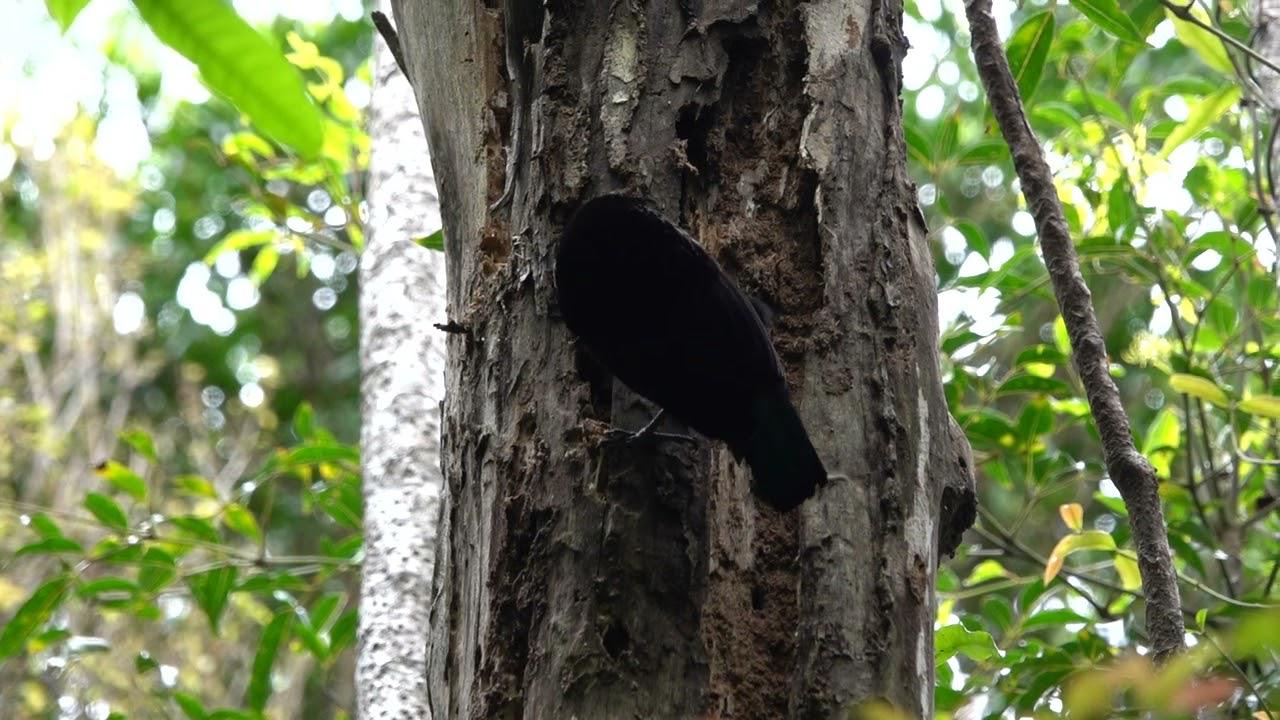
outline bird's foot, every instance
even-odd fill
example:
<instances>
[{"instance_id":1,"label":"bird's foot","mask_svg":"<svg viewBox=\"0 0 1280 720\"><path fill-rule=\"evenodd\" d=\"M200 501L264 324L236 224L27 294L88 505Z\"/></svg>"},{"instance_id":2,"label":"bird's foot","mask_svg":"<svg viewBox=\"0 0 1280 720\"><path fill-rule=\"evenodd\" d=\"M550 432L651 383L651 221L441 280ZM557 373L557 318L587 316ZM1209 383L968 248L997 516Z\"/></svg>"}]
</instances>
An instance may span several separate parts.
<instances>
[{"instance_id":1,"label":"bird's foot","mask_svg":"<svg viewBox=\"0 0 1280 720\"><path fill-rule=\"evenodd\" d=\"M682 441L692 443L697 441L689 435L661 432L656 429L666 411L660 410L645 426L636 431L629 431L616 428L609 428L604 435L604 443L621 443L632 444L650 440L671 440Z\"/></svg>"}]
</instances>

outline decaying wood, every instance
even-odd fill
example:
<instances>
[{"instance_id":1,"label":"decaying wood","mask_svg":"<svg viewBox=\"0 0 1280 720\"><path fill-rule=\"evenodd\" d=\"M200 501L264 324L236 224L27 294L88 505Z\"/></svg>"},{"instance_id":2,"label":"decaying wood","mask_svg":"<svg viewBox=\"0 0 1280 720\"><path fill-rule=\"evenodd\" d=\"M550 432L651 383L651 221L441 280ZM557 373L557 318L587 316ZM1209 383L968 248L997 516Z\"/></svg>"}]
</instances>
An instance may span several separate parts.
<instances>
[{"instance_id":1,"label":"decaying wood","mask_svg":"<svg viewBox=\"0 0 1280 720\"><path fill-rule=\"evenodd\" d=\"M527 160L515 164L510 204L492 215L486 209L504 190L508 136L517 113L509 92L501 3L398 0L395 15L430 140L447 238L448 318L470 331L450 334L443 444L448 498L438 538L428 685L435 715L449 718L826 717L864 699L886 697L914 716L932 713L934 569L973 518L973 488L967 447L948 415L939 376L933 267L905 172L898 99L901 6L894 0L790 2L547 2L531 39ZM690 232L743 287L779 310L772 332L803 419L830 471L848 475L796 513L775 514L752 501L745 470L716 443L600 444L606 427L638 428L653 412L578 350L556 313L551 261L560 227L582 199L615 189L643 195Z\"/></svg>"}]
</instances>

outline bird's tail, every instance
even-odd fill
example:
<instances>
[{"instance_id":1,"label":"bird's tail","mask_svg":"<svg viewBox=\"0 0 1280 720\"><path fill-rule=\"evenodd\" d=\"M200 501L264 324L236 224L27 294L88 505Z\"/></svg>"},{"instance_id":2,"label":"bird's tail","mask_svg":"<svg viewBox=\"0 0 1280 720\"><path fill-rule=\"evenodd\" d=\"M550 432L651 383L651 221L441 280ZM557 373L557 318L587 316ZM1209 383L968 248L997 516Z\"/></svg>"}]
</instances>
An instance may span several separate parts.
<instances>
[{"instance_id":1,"label":"bird's tail","mask_svg":"<svg viewBox=\"0 0 1280 720\"><path fill-rule=\"evenodd\" d=\"M799 416L784 387L780 386L775 389L757 396L753 404L754 432L743 451L753 475L753 491L761 499L778 510L785 511L791 510L813 495L817 487L826 482L826 471L812 444Z\"/></svg>"}]
</instances>

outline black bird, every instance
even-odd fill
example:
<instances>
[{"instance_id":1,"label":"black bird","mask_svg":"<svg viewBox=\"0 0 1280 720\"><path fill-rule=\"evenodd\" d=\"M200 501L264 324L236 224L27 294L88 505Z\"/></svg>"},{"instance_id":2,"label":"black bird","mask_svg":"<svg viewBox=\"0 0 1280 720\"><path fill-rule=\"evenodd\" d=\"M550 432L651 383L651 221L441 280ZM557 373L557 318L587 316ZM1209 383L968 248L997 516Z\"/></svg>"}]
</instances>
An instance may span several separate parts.
<instances>
[{"instance_id":1,"label":"black bird","mask_svg":"<svg viewBox=\"0 0 1280 720\"><path fill-rule=\"evenodd\" d=\"M780 510L790 510L811 496L828 477L790 399L779 360L759 312L716 263L694 240L639 199L607 194L585 203L570 220L559 245L556 272L560 310L568 327L619 380L705 436L724 440L735 455L746 460L753 473L753 490L761 499Z\"/></svg>"}]
</instances>

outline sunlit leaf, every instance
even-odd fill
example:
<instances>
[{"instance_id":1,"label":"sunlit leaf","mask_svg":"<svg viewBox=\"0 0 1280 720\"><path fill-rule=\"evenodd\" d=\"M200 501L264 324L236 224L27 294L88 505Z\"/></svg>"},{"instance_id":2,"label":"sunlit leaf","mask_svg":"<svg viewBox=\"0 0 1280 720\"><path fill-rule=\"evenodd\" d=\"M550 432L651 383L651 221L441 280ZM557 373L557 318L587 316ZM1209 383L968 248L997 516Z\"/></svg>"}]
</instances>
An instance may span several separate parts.
<instances>
[{"instance_id":1,"label":"sunlit leaf","mask_svg":"<svg viewBox=\"0 0 1280 720\"><path fill-rule=\"evenodd\" d=\"M98 466L95 470L96 474L104 479L117 489L130 495L139 501L145 501L147 494L147 487L143 478L122 464L112 460Z\"/></svg>"},{"instance_id":2,"label":"sunlit leaf","mask_svg":"<svg viewBox=\"0 0 1280 720\"><path fill-rule=\"evenodd\" d=\"M1239 86L1227 83L1222 89L1191 104L1187 119L1178 126L1166 139L1159 152L1159 157L1166 158L1182 143L1195 137L1215 122L1240 99L1241 93Z\"/></svg>"},{"instance_id":3,"label":"sunlit leaf","mask_svg":"<svg viewBox=\"0 0 1280 720\"><path fill-rule=\"evenodd\" d=\"M429 235L422 237L417 240L417 244L425 248L438 251L444 251L444 241L443 228L437 230Z\"/></svg>"},{"instance_id":4,"label":"sunlit leaf","mask_svg":"<svg viewBox=\"0 0 1280 720\"><path fill-rule=\"evenodd\" d=\"M1126 552L1116 552L1114 559L1114 565L1117 572L1121 579L1121 583L1124 588L1130 590L1136 590L1141 587L1141 576L1139 567L1135 558Z\"/></svg>"},{"instance_id":5,"label":"sunlit leaf","mask_svg":"<svg viewBox=\"0 0 1280 720\"><path fill-rule=\"evenodd\" d=\"M1177 16L1172 10L1166 10L1178 40L1189 49L1193 51L1205 65L1228 76L1234 76L1235 69L1221 40L1211 32ZM1207 12L1196 3L1181 3L1180 7L1186 7L1190 14L1206 25L1212 25L1212 21Z\"/></svg>"},{"instance_id":6,"label":"sunlit leaf","mask_svg":"<svg viewBox=\"0 0 1280 720\"><path fill-rule=\"evenodd\" d=\"M1280 396L1262 395L1255 395L1240 402L1237 407L1241 410L1252 415L1274 419L1280 419Z\"/></svg>"},{"instance_id":7,"label":"sunlit leaf","mask_svg":"<svg viewBox=\"0 0 1280 720\"><path fill-rule=\"evenodd\" d=\"M1170 385L1174 391L1192 396L1209 402L1220 407L1227 407L1229 403L1229 397L1225 391L1209 379L1194 375L1183 373L1174 373L1169 376Z\"/></svg>"},{"instance_id":8,"label":"sunlit leaf","mask_svg":"<svg viewBox=\"0 0 1280 720\"><path fill-rule=\"evenodd\" d=\"M224 0L133 0L133 4L158 38L195 64L207 84L248 116L258 129L307 157L317 156L323 139L322 115L307 94L298 70L287 62L279 50L251 27Z\"/></svg>"},{"instance_id":9,"label":"sunlit leaf","mask_svg":"<svg viewBox=\"0 0 1280 720\"><path fill-rule=\"evenodd\" d=\"M45 0L47 9L63 33L67 31L81 11L88 4L89 0Z\"/></svg>"}]
</instances>

